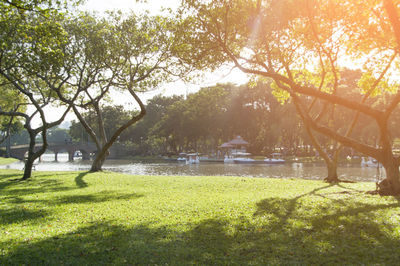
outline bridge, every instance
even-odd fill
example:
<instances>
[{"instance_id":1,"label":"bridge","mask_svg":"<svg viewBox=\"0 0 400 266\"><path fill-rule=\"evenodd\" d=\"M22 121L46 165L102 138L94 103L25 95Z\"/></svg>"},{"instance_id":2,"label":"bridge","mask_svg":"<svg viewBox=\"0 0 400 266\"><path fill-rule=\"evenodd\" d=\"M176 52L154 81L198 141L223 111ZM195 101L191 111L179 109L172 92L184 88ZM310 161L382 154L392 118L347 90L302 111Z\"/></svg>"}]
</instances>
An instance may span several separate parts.
<instances>
[{"instance_id":1,"label":"bridge","mask_svg":"<svg viewBox=\"0 0 400 266\"><path fill-rule=\"evenodd\" d=\"M68 161L73 161L75 156L77 152L81 152L83 160L90 160L90 155L97 152L96 146L94 143L80 142L71 142L65 141L67 142L52 143L48 143L47 151L52 151L55 155L55 161L59 160L58 159L58 153L63 152L68 152ZM25 158L28 151L29 145L19 145L15 146L11 146L10 153L11 157L21 160ZM43 146L39 142L35 147L35 151L39 150ZM112 155L112 148L110 152Z\"/></svg>"}]
</instances>

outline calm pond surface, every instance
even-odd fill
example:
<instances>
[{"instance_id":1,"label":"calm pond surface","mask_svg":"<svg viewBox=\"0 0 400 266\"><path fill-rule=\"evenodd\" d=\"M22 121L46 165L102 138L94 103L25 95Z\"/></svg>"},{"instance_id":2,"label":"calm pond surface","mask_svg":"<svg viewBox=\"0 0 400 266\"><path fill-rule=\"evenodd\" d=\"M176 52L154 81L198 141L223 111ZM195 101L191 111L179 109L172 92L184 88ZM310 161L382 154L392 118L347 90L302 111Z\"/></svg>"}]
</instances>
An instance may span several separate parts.
<instances>
[{"instance_id":1,"label":"calm pond surface","mask_svg":"<svg viewBox=\"0 0 400 266\"><path fill-rule=\"evenodd\" d=\"M291 178L314 179L320 180L324 178L327 172L324 164L289 163L281 165L249 165L235 164L213 163L204 163L188 165L176 162L143 162L128 160L108 160L104 165L104 170L136 175L168 175L191 176L230 176L253 177L276 178ZM67 154L59 154L58 158L60 162L54 162L54 155L50 154L46 154L42 157L42 161L36 165L36 170L43 171L80 171L89 170L91 165L91 161L80 161L68 162L68 158ZM341 165L338 169L339 178L356 181L370 181L375 182L379 174L376 168L362 167L358 165L352 165ZM0 166L1 169L22 169L24 165L21 161L5 166ZM380 179L383 179L384 174L384 170L381 170L381 175Z\"/></svg>"}]
</instances>

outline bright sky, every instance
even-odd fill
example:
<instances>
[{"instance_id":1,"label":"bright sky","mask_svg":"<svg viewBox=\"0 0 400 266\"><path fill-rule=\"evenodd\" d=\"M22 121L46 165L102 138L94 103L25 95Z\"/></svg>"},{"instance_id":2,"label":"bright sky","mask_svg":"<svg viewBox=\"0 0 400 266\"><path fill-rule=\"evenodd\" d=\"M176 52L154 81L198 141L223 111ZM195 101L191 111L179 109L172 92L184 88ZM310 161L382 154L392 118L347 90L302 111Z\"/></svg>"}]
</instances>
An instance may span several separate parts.
<instances>
[{"instance_id":1,"label":"bright sky","mask_svg":"<svg viewBox=\"0 0 400 266\"><path fill-rule=\"evenodd\" d=\"M122 10L123 12L127 12L131 10L135 11L139 11L148 10L152 13L159 13L162 7L169 8L176 8L180 4L180 0L149 0L145 1L127 0L86 0L85 4L80 8L86 10L93 10L101 13L108 10ZM146 1L148 3L142 3Z\"/></svg>"}]
</instances>

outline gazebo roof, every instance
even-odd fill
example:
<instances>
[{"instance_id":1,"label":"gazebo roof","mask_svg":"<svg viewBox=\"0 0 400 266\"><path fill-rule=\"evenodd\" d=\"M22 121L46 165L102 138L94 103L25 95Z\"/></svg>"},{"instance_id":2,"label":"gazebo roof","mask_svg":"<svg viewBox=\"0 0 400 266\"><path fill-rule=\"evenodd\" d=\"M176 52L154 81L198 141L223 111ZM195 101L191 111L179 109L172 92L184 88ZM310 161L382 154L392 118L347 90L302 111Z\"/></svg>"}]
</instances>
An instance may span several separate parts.
<instances>
[{"instance_id":1,"label":"gazebo roof","mask_svg":"<svg viewBox=\"0 0 400 266\"><path fill-rule=\"evenodd\" d=\"M225 143L224 143L218 147L222 148L231 148L234 146L228 142Z\"/></svg>"},{"instance_id":2,"label":"gazebo roof","mask_svg":"<svg viewBox=\"0 0 400 266\"><path fill-rule=\"evenodd\" d=\"M229 144L234 145L249 145L249 143L247 141L243 140L244 139L240 136L237 136L236 138L228 142Z\"/></svg>"}]
</instances>

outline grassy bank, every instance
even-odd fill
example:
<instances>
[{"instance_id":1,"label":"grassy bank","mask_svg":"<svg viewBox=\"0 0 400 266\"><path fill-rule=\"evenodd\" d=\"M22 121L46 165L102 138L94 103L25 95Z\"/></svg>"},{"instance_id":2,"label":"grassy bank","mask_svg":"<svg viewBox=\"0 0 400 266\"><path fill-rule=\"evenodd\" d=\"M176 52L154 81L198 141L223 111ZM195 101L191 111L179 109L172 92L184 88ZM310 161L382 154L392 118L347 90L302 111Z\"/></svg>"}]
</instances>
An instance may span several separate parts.
<instances>
[{"instance_id":1,"label":"grassy bank","mask_svg":"<svg viewBox=\"0 0 400 266\"><path fill-rule=\"evenodd\" d=\"M31 181L25 182L10 181L20 176L21 172L10 170L0 170L0 264L26 264L30 265L45 264L115 264L176 265L199 264L243 265L288 264L389 264L398 265L400 256L400 205L397 199L368 195L363 192L374 189L375 184L369 183L330 185L317 181L215 177L163 177L133 176L111 173L61 172L57 173L35 172Z\"/></svg>"},{"instance_id":2,"label":"grassy bank","mask_svg":"<svg viewBox=\"0 0 400 266\"><path fill-rule=\"evenodd\" d=\"M8 158L0 157L0 165L5 165L13 163L19 160L12 158Z\"/></svg>"}]
</instances>

